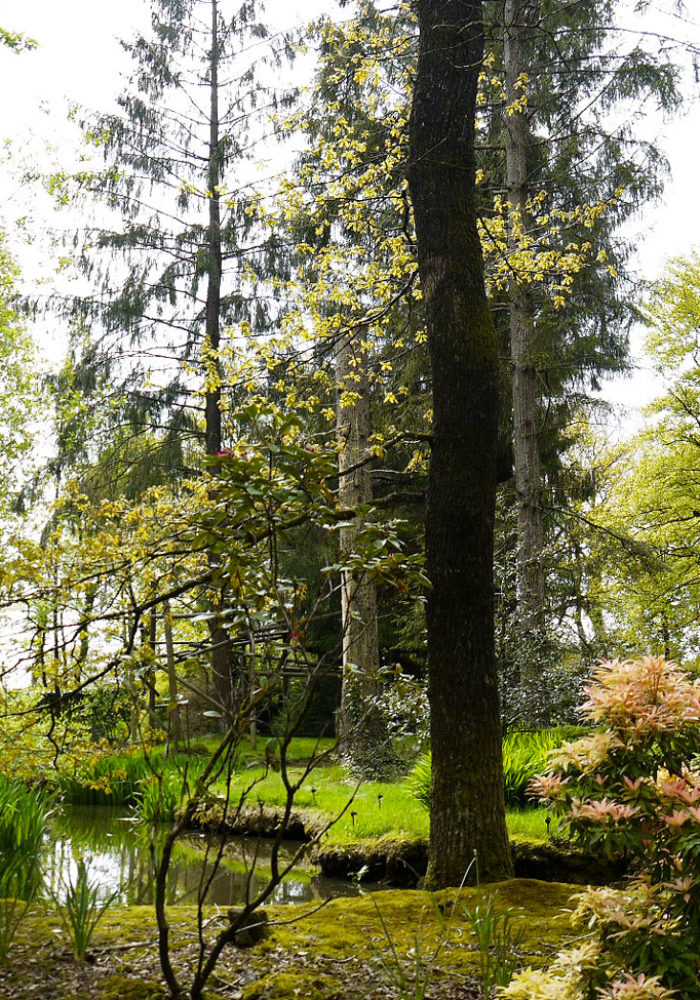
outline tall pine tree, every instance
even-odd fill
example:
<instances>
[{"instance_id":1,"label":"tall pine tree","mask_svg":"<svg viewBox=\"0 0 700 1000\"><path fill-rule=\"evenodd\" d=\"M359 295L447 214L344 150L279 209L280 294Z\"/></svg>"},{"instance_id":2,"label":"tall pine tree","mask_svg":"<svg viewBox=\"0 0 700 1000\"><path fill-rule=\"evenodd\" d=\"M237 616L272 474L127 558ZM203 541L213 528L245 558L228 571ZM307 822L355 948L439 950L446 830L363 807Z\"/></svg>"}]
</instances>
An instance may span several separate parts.
<instances>
[{"instance_id":1,"label":"tall pine tree","mask_svg":"<svg viewBox=\"0 0 700 1000\"><path fill-rule=\"evenodd\" d=\"M510 628L514 635L510 680L520 681L522 699L513 699L513 713L532 725L547 718L547 678L542 669L552 655L548 630L546 541L552 520L546 508L568 506L561 458L567 447L567 427L577 408L588 400L602 373L624 369L627 355L627 333L636 315L630 301L633 290L626 267L629 250L616 230L639 206L660 193L665 163L655 146L638 138L632 125L641 105L651 101L670 112L677 102L676 69L661 42L622 28L619 6L613 3L558 5L542 0L509 0L504 4L488 4L490 57L483 85L491 103L482 118L484 187L488 206L496 192L503 229L492 263L497 287L506 288L508 324L503 334L509 345L515 504L517 521L516 596ZM570 274L546 273L547 256L572 259Z\"/></svg>"},{"instance_id":2,"label":"tall pine tree","mask_svg":"<svg viewBox=\"0 0 700 1000\"><path fill-rule=\"evenodd\" d=\"M269 42L252 0L236 5L223 0L152 0L151 32L123 44L135 64L126 90L119 99L120 111L85 122L87 138L104 153L105 169L82 177L83 191L94 194L113 212L111 229L101 222L82 235L82 262L94 292L70 302L74 325L92 330L91 342L77 367L83 385L91 381L84 369L91 369L94 381L113 386L113 398L104 420L102 433L112 441L111 461L120 461L113 446L115 436L125 442L123 460L128 461L131 437L148 435L168 478L213 461L225 444L223 416L234 388L225 384L225 353L232 349L233 335L261 329L268 319L256 287L255 269L269 249L265 234L252 235L248 195L252 172L245 165L263 129L257 112L275 98L257 83L257 70L264 57L277 58L282 39ZM222 704L231 708L233 698L232 653L224 612L227 594L214 588L209 595L212 667L215 686ZM92 443L93 457L101 451L100 441Z\"/></svg>"}]
</instances>

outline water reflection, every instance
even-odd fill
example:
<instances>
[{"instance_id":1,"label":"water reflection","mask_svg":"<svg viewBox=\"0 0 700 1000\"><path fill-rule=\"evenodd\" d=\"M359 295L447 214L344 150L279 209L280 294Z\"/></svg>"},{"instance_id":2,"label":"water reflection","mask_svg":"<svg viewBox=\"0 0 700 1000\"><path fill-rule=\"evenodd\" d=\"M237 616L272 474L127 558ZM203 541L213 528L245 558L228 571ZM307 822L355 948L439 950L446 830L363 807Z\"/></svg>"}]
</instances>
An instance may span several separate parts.
<instances>
[{"instance_id":1,"label":"water reflection","mask_svg":"<svg viewBox=\"0 0 700 1000\"><path fill-rule=\"evenodd\" d=\"M129 904L152 904L154 896L153 864L151 854L151 831L122 812L102 807L65 807L55 813L45 842L43 866L47 883L55 894L61 895L63 886L69 877L75 878L78 860L82 858L88 863L91 881L99 882L101 893L106 896L118 891L117 900ZM167 895L169 904L196 904L199 895L206 890L206 902L223 906L238 905L264 885L269 864L270 843L246 838L235 838L227 841L218 868L214 863L221 845L218 838L208 838L204 835L191 835L177 842L170 868ZM312 871L296 871L275 889L270 902L294 903L326 899L341 895L354 895L367 891L368 887L315 875ZM285 845L285 856L289 857L298 845ZM165 832L165 826L156 839L155 849Z\"/></svg>"}]
</instances>

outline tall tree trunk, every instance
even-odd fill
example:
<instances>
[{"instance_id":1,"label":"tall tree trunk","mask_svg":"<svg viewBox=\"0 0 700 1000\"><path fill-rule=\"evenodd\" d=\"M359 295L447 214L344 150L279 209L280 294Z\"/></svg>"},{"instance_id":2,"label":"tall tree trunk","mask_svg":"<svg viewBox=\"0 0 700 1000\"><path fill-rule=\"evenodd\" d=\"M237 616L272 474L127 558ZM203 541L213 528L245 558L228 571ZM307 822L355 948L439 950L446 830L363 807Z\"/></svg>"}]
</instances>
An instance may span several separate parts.
<instances>
[{"instance_id":1,"label":"tall tree trunk","mask_svg":"<svg viewBox=\"0 0 700 1000\"><path fill-rule=\"evenodd\" d=\"M418 261L425 306L433 382L433 439L426 518L427 569L431 584L427 607L429 686L432 756L430 856L426 882L431 888L459 884L476 853L482 879L493 880L509 876L512 870L505 820L501 735L494 644L493 555L498 425L498 358L496 337L484 287L482 254L476 223L474 149L475 96L483 52L482 0L418 0L420 44L411 118L409 181L415 216Z\"/></svg>"},{"instance_id":2,"label":"tall tree trunk","mask_svg":"<svg viewBox=\"0 0 700 1000\"><path fill-rule=\"evenodd\" d=\"M258 724L256 702L257 672L257 660L256 639L254 630L251 624L248 634L248 676L247 680L248 686L249 721L249 738L251 750L255 751L257 744Z\"/></svg>"},{"instance_id":3,"label":"tall tree trunk","mask_svg":"<svg viewBox=\"0 0 700 1000\"><path fill-rule=\"evenodd\" d=\"M81 616L85 626L80 630L78 652L74 669L76 680L79 681L82 679L82 669L87 660L90 649L90 643L89 620L92 613L95 602L97 596L98 588L96 584L92 584L86 589Z\"/></svg>"},{"instance_id":4,"label":"tall tree trunk","mask_svg":"<svg viewBox=\"0 0 700 1000\"><path fill-rule=\"evenodd\" d=\"M342 688L339 727L340 751L358 772L366 776L380 776L391 766L388 734L376 702L381 689L376 587L364 571L342 573L341 588L342 614ZM339 502L342 508L352 509L372 501L371 471L368 461L368 441L371 434L370 399L367 352L365 343L366 329L360 328L339 338L336 353L336 380L338 387L337 422L339 481ZM361 523L360 517L341 527L339 541L341 553L354 552Z\"/></svg>"},{"instance_id":5,"label":"tall tree trunk","mask_svg":"<svg viewBox=\"0 0 700 1000\"><path fill-rule=\"evenodd\" d=\"M209 457L216 456L222 449L220 340L221 314L222 255L220 194L221 172L221 154L219 108L219 80L218 75L220 55L218 28L218 0L211 0L211 23L210 30L211 46L209 80L210 108L210 126L207 188L209 212L207 239L207 262L208 274L205 322L204 366L206 383L205 396L205 432L206 452ZM232 652L229 632L219 615L215 614L210 623L212 646L212 666L215 691L224 711L229 711L233 704ZM217 598L223 603L226 592L222 589ZM218 562L213 552L210 559L213 566Z\"/></svg>"},{"instance_id":6,"label":"tall tree trunk","mask_svg":"<svg viewBox=\"0 0 700 1000\"><path fill-rule=\"evenodd\" d=\"M220 341L222 263L220 196L221 168L221 153L219 129L219 79L218 0L211 0L211 43L209 88L210 98L210 128L208 162L207 193L209 211L207 238L207 272L208 276L205 324L205 353L206 393L205 397L206 451L209 456L214 456L221 451L222 443L221 402L221 379L219 355Z\"/></svg>"},{"instance_id":7,"label":"tall tree trunk","mask_svg":"<svg viewBox=\"0 0 700 1000\"><path fill-rule=\"evenodd\" d=\"M509 307L513 409L513 451L517 517L517 543L516 580L518 607L519 674L522 692L522 720L533 725L547 716L546 694L541 679L545 645L545 582L542 555L544 536L540 499L540 467L537 425L538 393L537 350L533 303L526 284L512 273L509 286ZM530 139L521 83L525 71L524 36L527 17L523 0L506 0L504 51L507 106L506 125L506 159L508 198L511 206L510 249L516 250L525 225L528 195L528 158Z\"/></svg>"}]
</instances>

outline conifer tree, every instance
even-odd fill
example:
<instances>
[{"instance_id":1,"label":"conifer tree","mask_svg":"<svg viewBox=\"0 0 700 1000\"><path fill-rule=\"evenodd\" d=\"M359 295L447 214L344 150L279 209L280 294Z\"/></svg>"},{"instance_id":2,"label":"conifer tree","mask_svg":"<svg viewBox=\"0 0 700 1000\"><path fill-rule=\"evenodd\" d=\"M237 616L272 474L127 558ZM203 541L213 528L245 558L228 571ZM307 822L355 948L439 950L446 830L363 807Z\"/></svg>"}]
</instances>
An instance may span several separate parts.
<instances>
[{"instance_id":1,"label":"conifer tree","mask_svg":"<svg viewBox=\"0 0 700 1000\"><path fill-rule=\"evenodd\" d=\"M0 409L2 416L0 427L0 516L4 522L28 476L28 467L32 438L29 422L30 415L35 419L40 412L39 383L33 344L25 329L17 305L19 270L7 247L5 233L0 227Z\"/></svg>"},{"instance_id":2,"label":"conifer tree","mask_svg":"<svg viewBox=\"0 0 700 1000\"><path fill-rule=\"evenodd\" d=\"M396 30L394 15L375 10L373 3L363 2L347 25L324 18L313 28L320 40L320 57L309 107L294 111L291 122L302 130L307 142L294 177L285 182L280 210L286 235L293 238L298 282L290 297L287 317L302 337L310 316L318 366L318 382L336 403L339 454L339 501L345 509L368 507L381 488L373 469L378 455L384 456L382 432L395 418L394 330L401 312L406 326L406 293L411 291L413 266L406 270L408 239L404 233L407 202L399 189L406 169L398 154L405 141L396 111L393 87L399 77L405 91L404 66L384 53ZM380 602L370 573L345 574L342 583L343 678L339 722L343 758L358 772L377 777L393 767L387 731L376 703L381 690L378 616ZM341 552L352 552L362 513L339 531ZM382 430L372 424L379 417Z\"/></svg>"},{"instance_id":3,"label":"conifer tree","mask_svg":"<svg viewBox=\"0 0 700 1000\"><path fill-rule=\"evenodd\" d=\"M487 74L495 103L488 132L489 151L483 164L493 186L500 189L505 174L508 249L501 247L509 272L507 277L512 398L514 482L517 521L516 612L511 621L517 653L515 676L521 683L520 720L534 724L547 719L547 679L541 671L548 659L546 576L547 491L557 490L556 506L567 507L559 456L566 450L566 425L602 373L622 369L626 363L627 333L636 313L630 305L630 283L625 271L628 248L615 235L616 227L645 201L659 194L665 164L657 149L635 137L629 119L645 101L653 100L668 111L677 104L676 69L661 45L620 29L619 4L550 5L542 0L509 0L503 5L491 4L491 59ZM522 247L544 238L545 249L581 252L595 242L596 254L582 255L580 268L543 296L542 277L522 255ZM595 215L579 213L582 206L591 206ZM550 223L559 217L559 233Z\"/></svg>"},{"instance_id":4,"label":"conifer tree","mask_svg":"<svg viewBox=\"0 0 700 1000\"><path fill-rule=\"evenodd\" d=\"M512 640L501 649L514 715L530 723L547 717L545 666L554 659L546 578L554 507L566 511L570 489L562 457L568 446L567 426L603 373L625 367L628 328L633 318L625 247L615 232L619 224L660 189L664 160L652 145L637 140L627 117L631 107L651 98L671 109L676 99L673 66L664 53L628 34L615 35L615 5L553 5L535 0L511 0L507 5L485 2L487 58L480 84L476 154L479 173L479 211L491 301L499 333L503 385L499 477L510 478L508 438L512 438L513 484L504 494L515 505L518 523L513 600L506 594ZM406 171L406 101L416 56L414 11L402 9L392 19L366 0L347 23L321 27L323 69L313 105L302 120L314 141L317 166L304 207L310 219L306 250L314 244L313 227L325 228L324 246L314 257L316 272L339 276L332 290L359 312L372 310L374 289L381 289L383 331L410 362L395 364L388 397L421 386L425 410L429 410L430 381L420 344L405 345L422 325L422 302L414 300L410 282L415 271L412 220L402 208ZM399 419L384 407L393 439L419 407L402 407ZM366 266L360 252L372 243L371 267ZM348 289L344 273L352 273L356 288ZM419 434L426 429L414 421L411 430ZM311 153L303 168L310 173Z\"/></svg>"},{"instance_id":5,"label":"conifer tree","mask_svg":"<svg viewBox=\"0 0 700 1000\"><path fill-rule=\"evenodd\" d=\"M92 193L112 210L112 229L100 222L84 235L81 260L94 292L70 302L73 325L92 330L92 340L77 367L82 381L109 382L114 393L101 430L111 441L110 458L118 463L114 439L124 441L124 461L128 461L131 437L143 435L168 444L155 455L168 464L169 479L214 461L225 444L223 416L232 394L225 382L225 353L231 349L231 332L243 337L266 323L265 310L254 287L255 257L265 251L265 237L258 235L253 249L245 164L255 140L254 120L263 103L274 99L256 82L256 64L266 56L277 57L251 0L233 5L225 0L152 0L151 32L122 44L133 60L133 71L119 100L120 111L85 121L86 138L104 155L105 169L79 177L83 193ZM226 625L226 592L215 588L209 594L213 679L222 704L231 707L233 696L230 637ZM103 446L98 441L92 447L93 459Z\"/></svg>"}]
</instances>

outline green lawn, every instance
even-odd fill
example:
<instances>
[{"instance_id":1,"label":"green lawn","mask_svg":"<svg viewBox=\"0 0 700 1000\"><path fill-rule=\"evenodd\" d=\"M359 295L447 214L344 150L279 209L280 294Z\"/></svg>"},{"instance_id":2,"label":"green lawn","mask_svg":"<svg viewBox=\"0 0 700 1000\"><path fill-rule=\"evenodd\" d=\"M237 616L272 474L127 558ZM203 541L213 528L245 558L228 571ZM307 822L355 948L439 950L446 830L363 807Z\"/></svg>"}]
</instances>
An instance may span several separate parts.
<instances>
[{"instance_id":1,"label":"green lawn","mask_svg":"<svg viewBox=\"0 0 700 1000\"><path fill-rule=\"evenodd\" d=\"M339 765L315 768L295 796L295 809L324 817L339 816L331 831L330 839L335 842L382 837L387 835L428 838L429 828L428 815L405 783L365 782L359 784L351 780ZM247 766L236 775L232 788L234 801L245 790L249 789L247 799L252 804L262 802L270 806L282 806L285 801L285 791L281 776L273 771L266 773L260 766ZM544 810L510 810L507 817L510 836L515 840L545 840L547 835ZM289 768L289 778L293 783L304 773L301 767Z\"/></svg>"},{"instance_id":2,"label":"green lawn","mask_svg":"<svg viewBox=\"0 0 700 1000\"><path fill-rule=\"evenodd\" d=\"M427 838L429 831L428 813L405 779L389 782L355 782L334 759L334 743L331 739L294 738L287 749L288 779L293 784L305 778L295 796L294 810L318 817L320 826L337 817L329 836L330 841L339 843L390 836L400 838ZM160 786L153 782L153 772L163 769L170 777L163 787L174 785L173 812L179 800L179 789L186 772L190 785L216 744L216 737L210 737L164 762L162 748L146 755L138 751L106 756L83 777L58 781L58 786L65 801L81 804L115 804L132 805L150 789L160 803ZM279 766L274 742L263 736L252 747L249 740L243 740L236 748L236 769L229 801L234 808L243 796L248 805L264 804L271 807L283 807L286 793L280 772L265 767L265 758L271 753L274 766ZM514 808L508 812L508 827L513 840L545 840L547 835L544 810ZM222 797L226 790L222 783L212 791ZM304 777L309 760L316 762Z\"/></svg>"}]
</instances>

